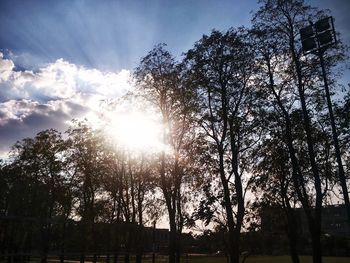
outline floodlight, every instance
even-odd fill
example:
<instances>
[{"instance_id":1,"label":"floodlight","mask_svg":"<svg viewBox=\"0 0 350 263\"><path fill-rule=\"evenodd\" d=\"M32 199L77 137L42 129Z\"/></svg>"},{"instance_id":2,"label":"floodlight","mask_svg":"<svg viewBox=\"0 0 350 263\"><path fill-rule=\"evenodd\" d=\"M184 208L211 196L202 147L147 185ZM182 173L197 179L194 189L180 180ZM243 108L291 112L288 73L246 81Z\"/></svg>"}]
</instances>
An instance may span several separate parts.
<instances>
[{"instance_id":1,"label":"floodlight","mask_svg":"<svg viewBox=\"0 0 350 263\"><path fill-rule=\"evenodd\" d=\"M311 25L309 26L308 26L304 28L303 27L300 31L301 39L304 39L309 38L314 36L314 30L312 25Z\"/></svg>"},{"instance_id":2,"label":"floodlight","mask_svg":"<svg viewBox=\"0 0 350 263\"><path fill-rule=\"evenodd\" d=\"M323 52L326 47L332 44L336 43L336 39L333 22L333 17L327 17L317 21L315 24L311 24L301 29L300 28L300 33L303 51L306 53L311 52L318 50Z\"/></svg>"},{"instance_id":3,"label":"floodlight","mask_svg":"<svg viewBox=\"0 0 350 263\"><path fill-rule=\"evenodd\" d=\"M331 17L326 17L328 18L324 18L320 20L315 23L315 28L318 33L323 32L323 31L331 29L331 20L330 22Z\"/></svg>"},{"instance_id":4,"label":"floodlight","mask_svg":"<svg viewBox=\"0 0 350 263\"><path fill-rule=\"evenodd\" d=\"M307 39L302 39L302 45L304 52L306 52L316 49L317 47L316 39L314 38L305 38Z\"/></svg>"},{"instance_id":5,"label":"floodlight","mask_svg":"<svg viewBox=\"0 0 350 263\"><path fill-rule=\"evenodd\" d=\"M323 32L319 34L318 33L318 38L320 46L324 46L325 45L330 44L332 43L334 39L333 36L333 32L330 30L328 30Z\"/></svg>"}]
</instances>

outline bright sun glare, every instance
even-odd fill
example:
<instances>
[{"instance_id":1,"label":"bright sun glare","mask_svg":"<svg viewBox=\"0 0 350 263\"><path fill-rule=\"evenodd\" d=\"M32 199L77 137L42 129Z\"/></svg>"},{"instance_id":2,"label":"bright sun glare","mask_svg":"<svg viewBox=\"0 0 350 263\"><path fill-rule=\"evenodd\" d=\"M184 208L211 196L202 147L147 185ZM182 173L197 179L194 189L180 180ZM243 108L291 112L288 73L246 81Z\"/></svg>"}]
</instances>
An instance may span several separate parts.
<instances>
[{"instance_id":1,"label":"bright sun glare","mask_svg":"<svg viewBox=\"0 0 350 263\"><path fill-rule=\"evenodd\" d=\"M136 151L151 151L155 152L163 150L165 148L160 139L161 130L161 126L148 114L140 112L131 112L133 113L116 114L109 125L109 135L119 144L131 150Z\"/></svg>"}]
</instances>

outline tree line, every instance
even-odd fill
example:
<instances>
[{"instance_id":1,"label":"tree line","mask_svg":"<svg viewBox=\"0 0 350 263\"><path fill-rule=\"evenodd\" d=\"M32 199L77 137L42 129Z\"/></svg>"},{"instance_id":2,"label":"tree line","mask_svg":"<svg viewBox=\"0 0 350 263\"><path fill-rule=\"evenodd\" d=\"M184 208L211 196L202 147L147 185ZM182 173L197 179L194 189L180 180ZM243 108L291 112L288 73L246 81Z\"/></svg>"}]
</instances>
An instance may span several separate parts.
<instances>
[{"instance_id":1,"label":"tree line","mask_svg":"<svg viewBox=\"0 0 350 263\"><path fill-rule=\"evenodd\" d=\"M345 202L349 213L348 188L341 175L348 179L350 163L349 147L350 96L349 92L340 100L327 103L332 94L333 101L340 89L337 80L340 64L347 59L345 48L340 42L324 52L324 62L331 94L327 98L318 56L303 54L298 30L309 24L310 19L315 21L328 15L325 11L308 6L301 0L261 0L260 9L253 15L251 28L231 28L225 31L214 30L200 39L177 61L163 44L156 45L140 62L134 73L138 93L154 107L160 116L162 128L161 140L169 149L156 154L131 154L115 145L83 123L78 123L67 131L66 138L53 129L40 132L35 138L22 140L13 146L11 159L1 166L0 210L2 215L41 219L42 261L46 261L46 256L54 239L52 235L53 220L60 219L61 248L64 249L65 222L71 219L81 222L81 263L87 251L95 250L97 243L96 222L106 222L116 227L108 236L110 250L118 254L118 225L123 222L136 224L135 231L122 242L136 246L136 262L142 262L143 246L141 236L144 225L159 219L163 207L169 221L169 263L180 263L182 232L185 227L192 228L197 220L220 226L225 232L224 240L230 263L239 263L241 234L256 224L250 220L258 209L267 204L280 207L284 214L292 261L298 263L298 240L295 207L301 207L305 214L311 238L313 263L322 263L321 234L322 208L336 197ZM29 228L22 232L23 247L33 231ZM334 128L329 114L334 114Z\"/></svg>"}]
</instances>

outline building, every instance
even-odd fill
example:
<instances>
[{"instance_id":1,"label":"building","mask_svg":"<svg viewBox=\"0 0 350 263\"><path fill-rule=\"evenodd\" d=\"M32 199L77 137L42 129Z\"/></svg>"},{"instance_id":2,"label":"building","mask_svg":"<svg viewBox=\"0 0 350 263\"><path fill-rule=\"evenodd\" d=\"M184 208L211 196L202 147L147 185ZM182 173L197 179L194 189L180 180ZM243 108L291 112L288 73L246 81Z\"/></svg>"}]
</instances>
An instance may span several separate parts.
<instances>
[{"instance_id":1,"label":"building","mask_svg":"<svg viewBox=\"0 0 350 263\"><path fill-rule=\"evenodd\" d=\"M144 237L145 243L144 241L145 250L148 251L163 252L167 251L168 247L169 239L169 230L167 229L156 228L150 227L145 227L144 230Z\"/></svg>"},{"instance_id":2,"label":"building","mask_svg":"<svg viewBox=\"0 0 350 263\"><path fill-rule=\"evenodd\" d=\"M328 255L350 255L350 227L348 223L345 205L329 205L322 208L322 223L321 227L322 235L321 240L324 253ZM288 252L287 221L285 213L280 207L272 207L270 206L262 208L260 213L261 225L262 249L268 254L282 254ZM311 254L311 238L307 219L304 210L301 208L295 208L294 213L296 222L297 222L295 231L298 233L298 243L300 253Z\"/></svg>"}]
</instances>

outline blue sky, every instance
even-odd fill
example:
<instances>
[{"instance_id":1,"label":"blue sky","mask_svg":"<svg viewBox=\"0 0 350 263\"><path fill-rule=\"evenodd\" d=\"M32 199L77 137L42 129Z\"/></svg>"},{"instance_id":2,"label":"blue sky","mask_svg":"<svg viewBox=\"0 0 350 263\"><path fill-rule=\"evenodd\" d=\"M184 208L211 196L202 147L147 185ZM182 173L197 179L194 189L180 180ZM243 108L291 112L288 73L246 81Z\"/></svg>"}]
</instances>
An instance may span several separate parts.
<instances>
[{"instance_id":1,"label":"blue sky","mask_svg":"<svg viewBox=\"0 0 350 263\"><path fill-rule=\"evenodd\" d=\"M129 88L128 75L137 65L141 58L157 43L167 43L170 51L177 57L187 50L204 34L208 34L213 28L224 30L232 26L250 25L251 11L258 9L256 0L113 0L41 0L0 0L0 156L17 140L27 136L32 136L42 129L49 128L65 129L70 119L90 114L100 114L96 108L101 99L120 95ZM341 33L343 41L350 45L349 27L350 23L350 0L308 0L307 3L322 8L329 8L336 19L336 28Z\"/></svg>"},{"instance_id":2,"label":"blue sky","mask_svg":"<svg viewBox=\"0 0 350 263\"><path fill-rule=\"evenodd\" d=\"M0 48L9 50L22 57L15 62L26 67L32 67L42 63L54 61L59 58L63 58L73 63L106 70L130 69L135 67L139 60L143 56L156 44L162 42L167 43L174 54L179 55L188 49L204 33L208 33L213 28L223 29L249 23L250 17L249 13L256 5L254 0L238 1L191 0L183 1L170 0L102 1L79 0L75 1L68 0L52 1L12 1L1 1L0 8L1 25Z\"/></svg>"},{"instance_id":3,"label":"blue sky","mask_svg":"<svg viewBox=\"0 0 350 263\"><path fill-rule=\"evenodd\" d=\"M208 33L214 28L224 30L232 26L249 25L251 16L250 12L259 8L256 0L133 0L116 0L112 1L104 0L62 0L58 1L42 0L0 0L0 48L6 56L10 56L18 68L33 69L61 58L73 63L103 70L110 70L133 69L141 58L156 44L162 42L167 43L170 50L177 56L189 49L204 33ZM350 43L349 29L350 17L348 13L350 9L350 0L308 0L311 5L331 9L336 19L337 30L341 32L345 42Z\"/></svg>"},{"instance_id":4,"label":"blue sky","mask_svg":"<svg viewBox=\"0 0 350 263\"><path fill-rule=\"evenodd\" d=\"M36 0L0 0L0 48L6 56L11 56L18 68L34 69L44 64L62 58L72 63L103 70L110 70L133 69L141 58L156 44L162 42L167 43L170 50L177 56L189 49L204 33L208 33L214 28L224 30L231 26L250 25L251 12L258 8L257 1L253 0L142 0L116 0L112 1L80 0L41 1ZM336 19L337 30L341 32L345 42L350 43L349 29L350 17L348 13L350 9L350 0L308 0L311 5L331 9Z\"/></svg>"}]
</instances>

